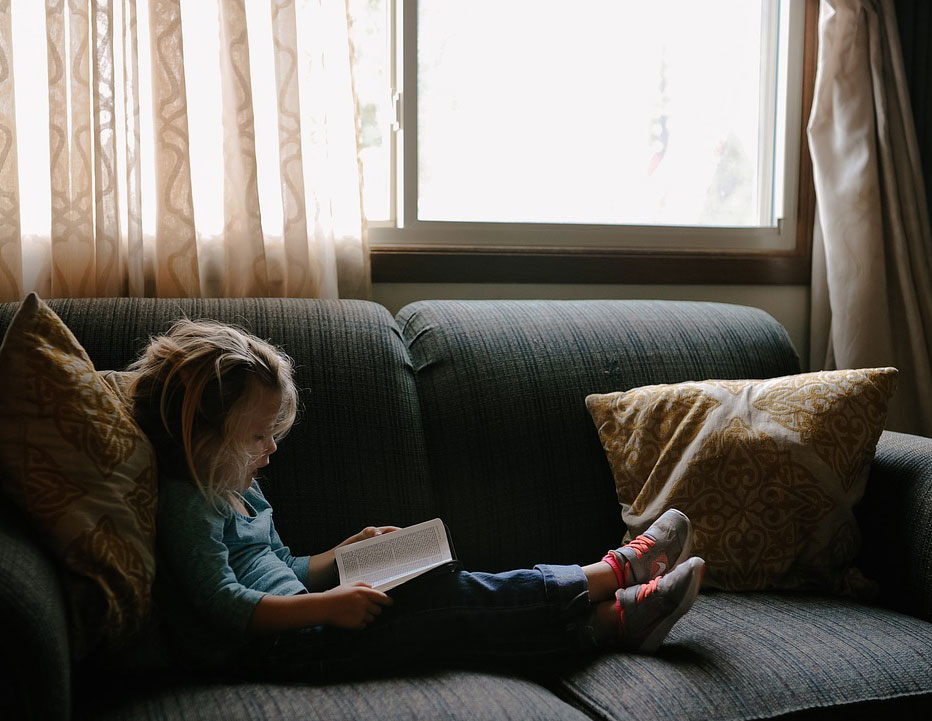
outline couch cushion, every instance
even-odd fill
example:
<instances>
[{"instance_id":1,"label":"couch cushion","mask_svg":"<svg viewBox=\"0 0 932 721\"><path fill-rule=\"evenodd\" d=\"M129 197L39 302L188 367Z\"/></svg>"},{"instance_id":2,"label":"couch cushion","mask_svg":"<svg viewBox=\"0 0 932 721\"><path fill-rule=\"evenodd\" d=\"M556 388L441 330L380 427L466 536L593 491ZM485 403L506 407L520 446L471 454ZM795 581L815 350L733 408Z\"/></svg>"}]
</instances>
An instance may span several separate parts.
<instances>
[{"instance_id":1,"label":"couch cushion","mask_svg":"<svg viewBox=\"0 0 932 721\"><path fill-rule=\"evenodd\" d=\"M333 721L367 719L383 721L418 719L529 721L587 721L588 717L559 699L541 686L519 678L462 671L442 671L403 679L383 679L319 686L294 684L276 685L261 684L180 686L166 689L136 698L116 707L98 709L92 717L105 721L147 719L151 721L180 721L188 719L226 721L268 720L281 721Z\"/></svg>"},{"instance_id":2,"label":"couch cushion","mask_svg":"<svg viewBox=\"0 0 932 721\"><path fill-rule=\"evenodd\" d=\"M152 334L163 332L179 317L208 318L235 323L281 347L295 358L301 408L297 424L283 442L264 475L263 489L275 508L277 530L297 554L327 549L368 524L408 524L434 517L414 378L407 352L391 315L380 305L363 301L286 299L50 299L49 304L63 319L99 369L121 369L136 356ZM17 305L0 303L0 334L4 331Z\"/></svg>"},{"instance_id":3,"label":"couch cushion","mask_svg":"<svg viewBox=\"0 0 932 721\"><path fill-rule=\"evenodd\" d=\"M784 328L764 312L750 308L709 303L646 301L421 301L403 308L397 316L415 366L435 493L461 559L473 570L498 570L543 562L579 564L619 544L623 530L611 473L585 405L585 396L655 383L717 378L763 378L799 372L798 359Z\"/></svg>"},{"instance_id":4,"label":"couch cushion","mask_svg":"<svg viewBox=\"0 0 932 721\"><path fill-rule=\"evenodd\" d=\"M71 660L68 640L67 611L59 572L50 555L45 552L32 524L5 499L0 499L0 637L3 641L0 657L0 719L32 719L67 720L70 714Z\"/></svg>"},{"instance_id":5,"label":"couch cushion","mask_svg":"<svg viewBox=\"0 0 932 721\"><path fill-rule=\"evenodd\" d=\"M862 533L865 538L883 539L884 543L864 543L858 565L868 577L875 579L896 579L896 593L886 594L885 604L898 610L932 621L932 462L932 439L885 430L878 444L864 498L856 511ZM897 553L890 553L891 548L897 549Z\"/></svg>"},{"instance_id":6,"label":"couch cushion","mask_svg":"<svg viewBox=\"0 0 932 721\"><path fill-rule=\"evenodd\" d=\"M568 698L595 716L607 719L718 719L722 721L776 717L837 706L840 717L855 717L862 705L881 718L904 718L893 711L932 711L932 624L895 612L826 597L770 594L737 594L721 592L701 594L690 612L675 626L655 656L609 654L565 675L560 685Z\"/></svg>"}]
</instances>

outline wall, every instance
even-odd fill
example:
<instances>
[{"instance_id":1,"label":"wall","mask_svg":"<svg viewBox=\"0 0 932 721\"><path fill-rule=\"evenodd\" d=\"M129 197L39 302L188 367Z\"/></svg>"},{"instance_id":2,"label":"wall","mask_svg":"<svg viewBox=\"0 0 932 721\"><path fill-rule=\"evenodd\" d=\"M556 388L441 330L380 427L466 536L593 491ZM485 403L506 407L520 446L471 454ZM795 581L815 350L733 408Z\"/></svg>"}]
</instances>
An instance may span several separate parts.
<instances>
[{"instance_id":1,"label":"wall","mask_svg":"<svg viewBox=\"0 0 932 721\"><path fill-rule=\"evenodd\" d=\"M420 299L538 299L647 298L708 301L733 303L758 307L769 313L785 326L800 356L803 370L809 370L809 288L804 286L738 285L706 286L615 285L487 284L377 283L373 285L372 299L395 313L406 304Z\"/></svg>"}]
</instances>

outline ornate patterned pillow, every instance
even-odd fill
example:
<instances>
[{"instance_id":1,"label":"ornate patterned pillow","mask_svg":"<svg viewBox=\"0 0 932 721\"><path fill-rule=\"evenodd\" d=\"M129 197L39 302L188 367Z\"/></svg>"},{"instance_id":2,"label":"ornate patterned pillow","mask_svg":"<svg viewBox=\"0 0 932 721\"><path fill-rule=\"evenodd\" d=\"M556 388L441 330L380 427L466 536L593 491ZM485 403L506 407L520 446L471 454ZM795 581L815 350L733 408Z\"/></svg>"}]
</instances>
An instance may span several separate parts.
<instances>
[{"instance_id":1,"label":"ornate patterned pillow","mask_svg":"<svg viewBox=\"0 0 932 721\"><path fill-rule=\"evenodd\" d=\"M896 383L896 368L817 372L766 380L712 381L642 387L628 391L586 397L587 407L595 423L615 479L616 491L630 538L644 531L666 508L678 508L691 517L695 531L695 553L708 561L704 586L732 590L794 589L853 590L859 576L850 570L861 540L852 510L863 494L869 468Z\"/></svg>"},{"instance_id":2,"label":"ornate patterned pillow","mask_svg":"<svg viewBox=\"0 0 932 721\"><path fill-rule=\"evenodd\" d=\"M151 446L125 408L118 393L119 373L107 379L95 370L87 354L56 314L34 294L27 296L8 329L0 351L0 459L3 490L34 522L53 554L62 562L64 584L70 605L72 653L79 658L95 650L118 647L142 627L149 614L154 566L154 522L156 506L155 457Z\"/></svg>"}]
</instances>

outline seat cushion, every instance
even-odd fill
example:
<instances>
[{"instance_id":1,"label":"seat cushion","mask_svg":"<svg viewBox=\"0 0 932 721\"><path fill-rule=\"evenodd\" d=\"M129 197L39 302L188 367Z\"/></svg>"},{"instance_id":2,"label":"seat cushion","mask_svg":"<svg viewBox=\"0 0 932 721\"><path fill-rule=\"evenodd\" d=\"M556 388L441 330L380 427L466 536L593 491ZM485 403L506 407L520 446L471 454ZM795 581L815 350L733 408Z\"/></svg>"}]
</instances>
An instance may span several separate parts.
<instances>
[{"instance_id":1,"label":"seat cushion","mask_svg":"<svg viewBox=\"0 0 932 721\"><path fill-rule=\"evenodd\" d=\"M797 716L857 717L863 706L879 718L905 718L932 711L932 624L897 612L817 595L702 593L689 613L675 626L655 656L608 654L565 674L559 683L568 698L596 717L608 719L717 719L721 721Z\"/></svg>"},{"instance_id":2,"label":"seat cushion","mask_svg":"<svg viewBox=\"0 0 932 721\"><path fill-rule=\"evenodd\" d=\"M144 695L114 707L97 709L92 717L104 721L137 721L181 721L189 719L200 721L255 721L259 720L292 721L333 721L367 719L383 721L418 719L529 721L589 721L587 717L541 686L520 678L463 671L443 671L400 679L382 679L320 686L295 684L279 685L262 684L179 686Z\"/></svg>"}]
</instances>

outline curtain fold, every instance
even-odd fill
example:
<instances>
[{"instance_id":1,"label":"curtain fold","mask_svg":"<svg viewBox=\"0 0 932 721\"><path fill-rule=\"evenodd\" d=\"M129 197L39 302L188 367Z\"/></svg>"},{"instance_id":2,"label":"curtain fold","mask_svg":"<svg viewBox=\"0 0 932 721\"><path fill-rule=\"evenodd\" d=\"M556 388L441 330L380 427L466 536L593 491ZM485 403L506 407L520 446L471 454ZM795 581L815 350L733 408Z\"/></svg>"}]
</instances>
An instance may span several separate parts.
<instances>
[{"instance_id":1,"label":"curtain fold","mask_svg":"<svg viewBox=\"0 0 932 721\"><path fill-rule=\"evenodd\" d=\"M220 4L220 28L221 46L229 51L221 54L221 79L223 110L224 209L223 238L237 237L242 241L235 243L224 243L225 259L222 275L224 281L223 296L260 296L269 285L259 202L255 134L246 11L243 0L227 0Z\"/></svg>"},{"instance_id":2,"label":"curtain fold","mask_svg":"<svg viewBox=\"0 0 932 721\"><path fill-rule=\"evenodd\" d=\"M813 338L812 349L826 348L826 367L896 366L900 370L899 387L889 412L887 428L932 436L932 240L921 165L905 80L893 3L882 0L821 0L819 34L819 56L813 105L808 127L824 262L813 262L813 334L824 328L826 313L830 314L828 339Z\"/></svg>"},{"instance_id":3,"label":"curtain fold","mask_svg":"<svg viewBox=\"0 0 932 721\"><path fill-rule=\"evenodd\" d=\"M96 295L92 173L90 113L90 79L87 8L72 0L46 0L46 35L48 66L48 104L51 210L51 253L55 261L51 269L51 294L57 296L77 296Z\"/></svg>"},{"instance_id":4,"label":"curtain fold","mask_svg":"<svg viewBox=\"0 0 932 721\"><path fill-rule=\"evenodd\" d=\"M152 103L154 116L156 201L154 211L156 215L154 244L156 263L156 296L200 296L199 272L192 191L183 42L180 0L151 0L150 9Z\"/></svg>"},{"instance_id":5,"label":"curtain fold","mask_svg":"<svg viewBox=\"0 0 932 721\"><path fill-rule=\"evenodd\" d=\"M361 180L345 0L23 0L0 0L0 298L13 301L32 289L46 296L246 296L369 297L368 253L361 207ZM32 124L48 128L45 141L37 141Z\"/></svg>"},{"instance_id":6,"label":"curtain fold","mask_svg":"<svg viewBox=\"0 0 932 721\"><path fill-rule=\"evenodd\" d=\"M321 295L319 274L313 272L318 263L307 244L308 228L305 198L304 169L301 135L301 114L298 75L299 62L297 36L297 24L294 3L286 0L278 0L272 3L272 22L274 29L274 59L276 76L280 174L283 216L283 267L275 281L275 287L291 287L296 295Z\"/></svg>"},{"instance_id":7,"label":"curtain fold","mask_svg":"<svg viewBox=\"0 0 932 721\"><path fill-rule=\"evenodd\" d=\"M10 0L0 0L0 287L2 296L17 298L23 296L21 227L20 218L15 106L15 84L11 61L13 49L12 40L12 20Z\"/></svg>"},{"instance_id":8,"label":"curtain fold","mask_svg":"<svg viewBox=\"0 0 932 721\"><path fill-rule=\"evenodd\" d=\"M124 167L126 230L126 250L125 254L127 283L127 295L134 297L151 296L155 294L153 282L147 287L145 267L145 246L143 238L142 206L141 145L140 129L139 68L136 5L132 0L122 0L122 46L124 51L122 61L122 86L123 98L122 107L124 127Z\"/></svg>"}]
</instances>

